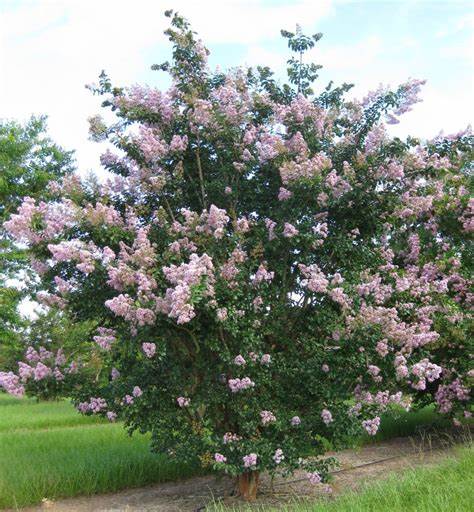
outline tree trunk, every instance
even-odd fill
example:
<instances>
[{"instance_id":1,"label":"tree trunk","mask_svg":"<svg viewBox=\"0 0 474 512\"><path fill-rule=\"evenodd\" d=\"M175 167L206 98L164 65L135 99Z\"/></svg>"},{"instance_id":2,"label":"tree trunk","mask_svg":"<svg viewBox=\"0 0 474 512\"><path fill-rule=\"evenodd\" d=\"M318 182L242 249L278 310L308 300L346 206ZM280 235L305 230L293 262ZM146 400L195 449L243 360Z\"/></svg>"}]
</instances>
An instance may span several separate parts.
<instances>
[{"instance_id":1,"label":"tree trunk","mask_svg":"<svg viewBox=\"0 0 474 512\"><path fill-rule=\"evenodd\" d=\"M255 501L256 499L259 480L259 471L251 471L239 475L237 478L237 484L239 496L243 498L244 501Z\"/></svg>"}]
</instances>

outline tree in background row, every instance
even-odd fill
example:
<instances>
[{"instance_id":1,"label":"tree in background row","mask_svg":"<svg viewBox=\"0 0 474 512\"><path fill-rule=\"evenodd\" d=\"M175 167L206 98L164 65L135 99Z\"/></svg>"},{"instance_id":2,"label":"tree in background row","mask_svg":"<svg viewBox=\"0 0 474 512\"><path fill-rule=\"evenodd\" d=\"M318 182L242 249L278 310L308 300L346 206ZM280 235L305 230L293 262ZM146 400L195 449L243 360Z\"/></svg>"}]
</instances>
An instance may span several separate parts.
<instances>
[{"instance_id":1,"label":"tree in background row","mask_svg":"<svg viewBox=\"0 0 474 512\"><path fill-rule=\"evenodd\" d=\"M59 179L73 172L72 152L65 151L52 141L46 134L46 119L42 117L32 117L27 123L23 124L12 121L0 121L0 369L12 369L17 366L17 361L25 350L22 331L28 325L18 312L18 305L26 291L14 286L9 279L16 277L25 278L28 268L24 248L13 243L1 226L6 219L17 209L26 195L36 199L52 197L48 192L47 185L52 179Z\"/></svg>"},{"instance_id":2,"label":"tree in background row","mask_svg":"<svg viewBox=\"0 0 474 512\"><path fill-rule=\"evenodd\" d=\"M267 67L212 72L207 65L208 52L181 16L168 12L172 25L166 32L173 46L173 61L153 67L168 73L173 83L167 92L148 87L115 88L104 73L92 91L104 96L103 106L117 115L114 123L108 125L99 115L90 120L93 137L111 142L117 151L108 151L100 158L109 175L100 187L91 187L70 176L49 186L55 198L42 204L28 197L5 225L12 238L28 245L32 264L41 277L40 302L65 311L76 321L98 321L94 339L103 367L93 380L85 382L76 395L79 411L124 418L129 431L151 432L153 449L184 461L198 457L203 465L237 476L238 487L244 499L255 499L260 471L288 474L296 469L305 470L312 484L324 483L334 460L323 457L325 438L334 441L361 430L376 434L382 412L396 404L436 402L440 411L459 419L469 415L469 324L472 301L469 278L472 261L472 137L468 132L423 143L411 137L404 141L389 136L384 123L394 123L417 102L422 82L411 79L393 91L381 87L360 101L345 98L351 86L327 87L316 94L312 89L319 67L302 63L301 55L321 37L282 32L295 56L288 61L289 84L280 85ZM22 393L25 379L10 380L10 391ZM27 364L25 375L35 371L34 364Z\"/></svg>"}]
</instances>

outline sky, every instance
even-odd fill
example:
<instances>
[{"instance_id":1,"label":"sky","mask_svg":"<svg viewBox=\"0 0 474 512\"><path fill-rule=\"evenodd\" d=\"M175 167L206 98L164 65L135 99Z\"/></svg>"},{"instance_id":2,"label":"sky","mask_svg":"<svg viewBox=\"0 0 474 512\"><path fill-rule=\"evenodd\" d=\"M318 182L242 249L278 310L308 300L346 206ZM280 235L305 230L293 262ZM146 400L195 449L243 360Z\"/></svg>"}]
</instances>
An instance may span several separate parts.
<instances>
[{"instance_id":1,"label":"sky","mask_svg":"<svg viewBox=\"0 0 474 512\"><path fill-rule=\"evenodd\" d=\"M225 68L241 65L269 65L283 78L289 54L286 43L280 36L280 29L294 30L297 22L307 34L322 32L324 37L311 52L310 59L323 66L317 87L323 88L329 81L355 83L354 94L360 98L381 83L396 85L411 77L428 80L423 92L424 100L393 129L394 135L430 138L441 132L452 133L465 128L473 120L474 36L474 1L447 0L154 0L0 0L0 118L24 121L32 114L48 114L49 132L53 139L67 149L76 149L77 166L81 173L92 171L100 173L99 157L104 148L88 140L88 117L100 112L99 102L84 86L94 81L104 68L116 86L125 86L140 82L163 87L166 82L161 74L150 70L150 65L168 60L171 46L163 32L169 20L162 15L166 9L173 8L188 18L210 51L210 66Z\"/></svg>"}]
</instances>

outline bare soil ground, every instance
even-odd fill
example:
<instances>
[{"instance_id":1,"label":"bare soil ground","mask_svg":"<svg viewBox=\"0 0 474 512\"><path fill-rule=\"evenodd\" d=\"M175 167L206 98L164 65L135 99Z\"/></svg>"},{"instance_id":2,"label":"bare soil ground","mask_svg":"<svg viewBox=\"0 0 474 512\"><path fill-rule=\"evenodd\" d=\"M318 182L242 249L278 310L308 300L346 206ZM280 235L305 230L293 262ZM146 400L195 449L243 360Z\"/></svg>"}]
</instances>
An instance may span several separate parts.
<instances>
[{"instance_id":1,"label":"bare soil ground","mask_svg":"<svg viewBox=\"0 0 474 512\"><path fill-rule=\"evenodd\" d=\"M22 509L26 512L190 512L203 511L207 505L217 502L237 509L243 505L233 494L234 488L234 481L224 477L204 476L177 482L164 483L142 488L131 489L112 494L100 495L61 500L56 502L46 501L40 506ZM337 457L341 465L333 474L332 489L331 496L336 496L344 491L357 489L366 482L384 478L391 472L402 472L409 468L432 464L453 453L453 439L431 438L396 438L389 441L338 452ZM329 495L324 485L311 485L302 471L289 478L276 478L272 481L264 475L261 480L260 494L255 506L265 505L279 507L297 500L312 500Z\"/></svg>"}]
</instances>

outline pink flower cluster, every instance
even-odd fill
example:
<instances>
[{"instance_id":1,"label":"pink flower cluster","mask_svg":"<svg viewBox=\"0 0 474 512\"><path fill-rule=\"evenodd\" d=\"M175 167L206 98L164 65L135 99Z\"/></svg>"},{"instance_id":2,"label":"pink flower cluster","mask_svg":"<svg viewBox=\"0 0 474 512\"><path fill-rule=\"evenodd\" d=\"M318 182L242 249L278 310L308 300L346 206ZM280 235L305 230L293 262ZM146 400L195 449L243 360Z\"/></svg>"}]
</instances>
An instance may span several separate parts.
<instances>
[{"instance_id":1,"label":"pink flower cluster","mask_svg":"<svg viewBox=\"0 0 474 512\"><path fill-rule=\"evenodd\" d=\"M258 458L257 454L253 453L244 456L242 460L245 468L255 468L257 464L257 460Z\"/></svg>"},{"instance_id":2,"label":"pink flower cluster","mask_svg":"<svg viewBox=\"0 0 474 512\"><path fill-rule=\"evenodd\" d=\"M263 263L259 265L259 266L253 280L254 285L257 285L263 282L269 282L273 280L274 276L275 275L273 271L268 271L265 263Z\"/></svg>"},{"instance_id":3,"label":"pink flower cluster","mask_svg":"<svg viewBox=\"0 0 474 512\"><path fill-rule=\"evenodd\" d=\"M297 416L293 416L290 421L291 425L293 426L297 426L301 424L301 419Z\"/></svg>"},{"instance_id":4,"label":"pink flower cluster","mask_svg":"<svg viewBox=\"0 0 474 512\"><path fill-rule=\"evenodd\" d=\"M203 212L200 219L202 224L195 229L199 232L204 232L210 234L217 239L221 239L224 235L226 226L229 220L226 210L218 208L214 205L210 205L209 212Z\"/></svg>"},{"instance_id":5,"label":"pink flower cluster","mask_svg":"<svg viewBox=\"0 0 474 512\"><path fill-rule=\"evenodd\" d=\"M297 235L298 235L299 232L297 228L291 224L287 222L284 224L283 235L283 236L287 238L291 238Z\"/></svg>"},{"instance_id":6,"label":"pink flower cluster","mask_svg":"<svg viewBox=\"0 0 474 512\"><path fill-rule=\"evenodd\" d=\"M333 420L332 413L327 409L323 409L321 413L321 417L323 421L326 425L328 425L333 422Z\"/></svg>"},{"instance_id":7,"label":"pink flower cluster","mask_svg":"<svg viewBox=\"0 0 474 512\"><path fill-rule=\"evenodd\" d=\"M4 223L4 227L13 238L18 241L36 244L44 240L50 240L56 238L62 234L65 228L73 226L75 222L76 211L71 201L66 200L56 203L49 203L41 202L37 205L35 200L30 197L25 197L16 214L11 215L10 219Z\"/></svg>"},{"instance_id":8,"label":"pink flower cluster","mask_svg":"<svg viewBox=\"0 0 474 512\"><path fill-rule=\"evenodd\" d=\"M289 105L283 104L276 105L276 117L278 121L284 124L293 124L291 123L303 124L306 120L310 120L317 135L323 131L324 125L326 118L326 112L320 107L316 105L302 94L298 94L290 103Z\"/></svg>"},{"instance_id":9,"label":"pink flower cluster","mask_svg":"<svg viewBox=\"0 0 474 512\"><path fill-rule=\"evenodd\" d=\"M125 90L124 94L115 98L115 105L125 112L129 112L135 110L145 110L152 113L157 114L166 122L170 122L174 115L170 95L162 93L160 90L146 86L135 85Z\"/></svg>"},{"instance_id":10,"label":"pink flower cluster","mask_svg":"<svg viewBox=\"0 0 474 512\"><path fill-rule=\"evenodd\" d=\"M190 399L186 397L182 397L182 396L176 399L177 402L179 407L184 408L189 406L190 404Z\"/></svg>"},{"instance_id":11,"label":"pink flower cluster","mask_svg":"<svg viewBox=\"0 0 474 512\"><path fill-rule=\"evenodd\" d=\"M364 420L362 423L363 428L367 431L368 434L372 436L376 435L380 425L380 420L379 416L369 420Z\"/></svg>"},{"instance_id":12,"label":"pink flower cluster","mask_svg":"<svg viewBox=\"0 0 474 512\"><path fill-rule=\"evenodd\" d=\"M227 458L223 455L219 453L215 453L214 456L215 461L218 463L225 463L227 462Z\"/></svg>"},{"instance_id":13,"label":"pink flower cluster","mask_svg":"<svg viewBox=\"0 0 474 512\"><path fill-rule=\"evenodd\" d=\"M442 371L441 367L431 362L426 358L413 365L411 369L411 373L418 378L418 381L412 383L412 388L419 390L424 390L426 387L426 381L431 382L440 378Z\"/></svg>"},{"instance_id":14,"label":"pink flower cluster","mask_svg":"<svg viewBox=\"0 0 474 512\"><path fill-rule=\"evenodd\" d=\"M78 365L73 360L68 366L64 351L60 348L55 353L41 346L38 350L29 345L25 353L25 361L18 361L18 376L11 372L1 372L0 375L1 386L9 393L18 396L24 394L25 390L24 385L31 381L36 382L40 382L48 378L52 378L58 383L64 381L66 375L76 373L78 369Z\"/></svg>"},{"instance_id":15,"label":"pink flower cluster","mask_svg":"<svg viewBox=\"0 0 474 512\"><path fill-rule=\"evenodd\" d=\"M280 174L283 184L286 185L291 182L303 179L309 179L320 176L323 170L330 168L332 164L331 160L322 152L316 154L311 158L301 158L294 160L287 160L280 168Z\"/></svg>"},{"instance_id":16,"label":"pink flower cluster","mask_svg":"<svg viewBox=\"0 0 474 512\"><path fill-rule=\"evenodd\" d=\"M463 384L459 378L446 385L440 385L436 393L435 397L440 413L449 413L453 409L454 401L468 401L470 397L470 390Z\"/></svg>"},{"instance_id":17,"label":"pink flower cluster","mask_svg":"<svg viewBox=\"0 0 474 512\"><path fill-rule=\"evenodd\" d=\"M226 444L237 442L241 440L242 438L236 434L234 433L228 432L224 434L223 439L223 443Z\"/></svg>"},{"instance_id":18,"label":"pink flower cluster","mask_svg":"<svg viewBox=\"0 0 474 512\"><path fill-rule=\"evenodd\" d=\"M101 412L107 408L107 403L104 398L96 397L91 397L89 402L82 402L78 404L78 409L82 414L89 412L96 414Z\"/></svg>"},{"instance_id":19,"label":"pink flower cluster","mask_svg":"<svg viewBox=\"0 0 474 512\"><path fill-rule=\"evenodd\" d=\"M323 293L327 292L329 281L319 267L315 264L308 266L299 263L299 268L301 272L305 278L302 282L302 286L306 287L311 291L319 293Z\"/></svg>"},{"instance_id":20,"label":"pink flower cluster","mask_svg":"<svg viewBox=\"0 0 474 512\"><path fill-rule=\"evenodd\" d=\"M282 449L278 448L275 452L272 458L276 465L279 465L285 458L284 454Z\"/></svg>"},{"instance_id":21,"label":"pink flower cluster","mask_svg":"<svg viewBox=\"0 0 474 512\"><path fill-rule=\"evenodd\" d=\"M260 412L261 421L264 426L274 422L276 421L276 417L275 416L271 411L264 410Z\"/></svg>"},{"instance_id":22,"label":"pink flower cluster","mask_svg":"<svg viewBox=\"0 0 474 512\"><path fill-rule=\"evenodd\" d=\"M233 394L243 390L254 387L255 383L248 377L245 377L241 379L240 378L230 379L228 381L228 385Z\"/></svg>"},{"instance_id":23,"label":"pink flower cluster","mask_svg":"<svg viewBox=\"0 0 474 512\"><path fill-rule=\"evenodd\" d=\"M99 327L97 330L98 334L93 337L94 341L103 349L107 351L111 349L112 345L116 340L116 332L114 329Z\"/></svg>"},{"instance_id":24,"label":"pink flower cluster","mask_svg":"<svg viewBox=\"0 0 474 512\"><path fill-rule=\"evenodd\" d=\"M177 285L173 288L168 288L164 299L157 299L157 310L166 314L172 318L176 318L178 324L187 323L195 316L194 306L190 303L191 295L191 287L200 284L202 279L206 276L206 290L205 295L210 296L214 294L213 284L214 280L214 267L211 259L206 253L201 256L192 253L189 263L184 263L178 266L174 265L169 266L162 269L165 276L171 283Z\"/></svg>"},{"instance_id":25,"label":"pink flower cluster","mask_svg":"<svg viewBox=\"0 0 474 512\"><path fill-rule=\"evenodd\" d=\"M242 355L238 354L234 359L234 364L238 366L243 366L247 363L246 362Z\"/></svg>"},{"instance_id":26,"label":"pink flower cluster","mask_svg":"<svg viewBox=\"0 0 474 512\"><path fill-rule=\"evenodd\" d=\"M8 393L14 396L18 397L22 397L25 392L25 388L20 382L20 377L12 372L0 372L0 387L4 389Z\"/></svg>"},{"instance_id":27,"label":"pink flower cluster","mask_svg":"<svg viewBox=\"0 0 474 512\"><path fill-rule=\"evenodd\" d=\"M156 344L154 343L143 343L142 345L142 349L147 358L151 358L155 355L156 351Z\"/></svg>"}]
</instances>

